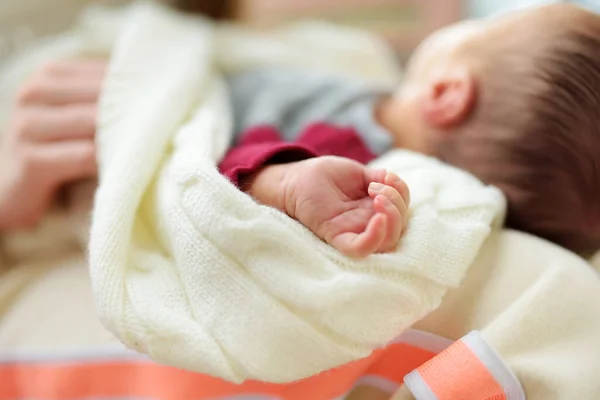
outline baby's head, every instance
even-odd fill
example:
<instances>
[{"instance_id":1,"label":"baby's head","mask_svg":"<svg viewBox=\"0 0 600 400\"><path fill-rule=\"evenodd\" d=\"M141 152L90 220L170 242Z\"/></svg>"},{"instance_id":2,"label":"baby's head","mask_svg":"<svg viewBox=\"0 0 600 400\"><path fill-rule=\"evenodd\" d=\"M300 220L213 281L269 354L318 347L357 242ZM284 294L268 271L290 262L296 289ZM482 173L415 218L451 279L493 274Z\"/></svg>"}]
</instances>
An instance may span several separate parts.
<instances>
[{"instance_id":1,"label":"baby's head","mask_svg":"<svg viewBox=\"0 0 600 400\"><path fill-rule=\"evenodd\" d=\"M397 137L399 146L427 153L471 172L487 183L496 185L506 193L509 204L507 226L539 235L584 255L600 249L600 17L576 7L567 5L553 5L511 14L499 18L458 24L434 34L416 51L407 68L406 82L398 94L400 100L394 112L403 127L412 134Z\"/></svg>"}]
</instances>

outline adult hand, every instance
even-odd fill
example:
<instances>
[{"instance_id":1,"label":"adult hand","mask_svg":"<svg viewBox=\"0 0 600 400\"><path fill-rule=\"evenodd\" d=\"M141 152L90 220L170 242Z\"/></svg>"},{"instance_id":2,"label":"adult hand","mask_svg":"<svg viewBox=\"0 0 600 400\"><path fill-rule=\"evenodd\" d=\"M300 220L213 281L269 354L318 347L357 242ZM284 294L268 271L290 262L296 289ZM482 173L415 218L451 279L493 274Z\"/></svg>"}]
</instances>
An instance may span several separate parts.
<instances>
[{"instance_id":1,"label":"adult hand","mask_svg":"<svg viewBox=\"0 0 600 400\"><path fill-rule=\"evenodd\" d=\"M0 144L0 231L22 229L36 224L52 204L59 189L70 183L94 176L97 171L94 140L97 102L105 72L106 63L99 61L64 61L45 66L21 89L11 123Z\"/></svg>"}]
</instances>

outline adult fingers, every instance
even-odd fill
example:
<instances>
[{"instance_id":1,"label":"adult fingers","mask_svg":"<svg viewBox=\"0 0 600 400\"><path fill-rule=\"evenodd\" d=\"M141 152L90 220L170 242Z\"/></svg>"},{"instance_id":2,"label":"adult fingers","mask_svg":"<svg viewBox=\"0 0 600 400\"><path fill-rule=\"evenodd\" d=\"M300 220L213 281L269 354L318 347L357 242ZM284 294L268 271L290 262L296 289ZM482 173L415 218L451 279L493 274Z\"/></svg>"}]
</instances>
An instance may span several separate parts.
<instances>
[{"instance_id":1,"label":"adult fingers","mask_svg":"<svg viewBox=\"0 0 600 400\"><path fill-rule=\"evenodd\" d=\"M22 106L36 105L55 106L61 106L76 103L96 103L100 93L102 85L102 79L95 77L63 77L43 76L34 79L25 85L20 91L18 95L18 103Z\"/></svg>"},{"instance_id":2,"label":"adult fingers","mask_svg":"<svg viewBox=\"0 0 600 400\"><path fill-rule=\"evenodd\" d=\"M97 165L95 151L95 143L91 140L77 140L79 141L58 142L34 146L28 150L29 162L29 172L34 180L52 190L65 184L82 179L93 177L97 174Z\"/></svg>"},{"instance_id":3,"label":"adult fingers","mask_svg":"<svg viewBox=\"0 0 600 400\"><path fill-rule=\"evenodd\" d=\"M27 141L44 142L85 139L89 139L94 137L96 130L96 117L97 107L93 104L77 104L59 108L45 107L30 107L24 110L21 110L15 121L13 128L15 130L14 134Z\"/></svg>"},{"instance_id":4,"label":"adult fingers","mask_svg":"<svg viewBox=\"0 0 600 400\"><path fill-rule=\"evenodd\" d=\"M108 63L106 60L98 59L89 59L87 60L62 60L50 62L44 65L40 70L38 76L56 77L94 77L101 80L106 73Z\"/></svg>"}]
</instances>

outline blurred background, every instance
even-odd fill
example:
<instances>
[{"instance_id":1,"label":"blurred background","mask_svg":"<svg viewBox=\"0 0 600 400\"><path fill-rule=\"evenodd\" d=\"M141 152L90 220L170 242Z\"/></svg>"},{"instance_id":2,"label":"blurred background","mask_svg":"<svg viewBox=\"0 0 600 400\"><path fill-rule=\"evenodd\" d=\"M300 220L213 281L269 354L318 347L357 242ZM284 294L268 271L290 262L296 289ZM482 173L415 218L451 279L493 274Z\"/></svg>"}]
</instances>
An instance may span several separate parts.
<instances>
[{"instance_id":1,"label":"blurred background","mask_svg":"<svg viewBox=\"0 0 600 400\"><path fill-rule=\"evenodd\" d=\"M163 0L185 10L204 13L213 17L230 19L257 26L264 27L280 24L299 19L321 19L371 30L380 34L390 41L402 60L430 32L440 27L463 18L483 17L515 9L561 1L541 0ZM80 10L90 3L124 3L126 0L0 0L0 56L32 38L64 29ZM573 0L572 2L600 12L600 0Z\"/></svg>"}]
</instances>

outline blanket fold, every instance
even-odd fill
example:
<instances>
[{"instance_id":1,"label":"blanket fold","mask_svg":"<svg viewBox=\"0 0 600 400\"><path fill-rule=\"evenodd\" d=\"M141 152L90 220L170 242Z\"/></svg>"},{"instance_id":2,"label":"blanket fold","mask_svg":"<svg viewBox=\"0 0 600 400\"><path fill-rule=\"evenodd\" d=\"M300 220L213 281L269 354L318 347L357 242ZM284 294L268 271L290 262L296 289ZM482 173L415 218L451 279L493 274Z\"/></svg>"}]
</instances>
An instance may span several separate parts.
<instances>
[{"instance_id":1,"label":"blanket fold","mask_svg":"<svg viewBox=\"0 0 600 400\"><path fill-rule=\"evenodd\" d=\"M382 80L381 71L390 70L386 53L357 68L351 61L374 50L361 50L325 48L314 42L313 51L329 55L318 62L314 58L297 56L307 52L306 42L322 28L307 29L304 37L297 31L284 42L274 34L272 45L264 38L249 36L226 27L221 30L205 20L177 14L153 4L141 5L126 24L114 49L100 107L99 136L100 185L96 197L90 246L90 269L97 307L105 325L124 343L164 363L238 382L250 379L275 382L294 381L367 356L437 307L447 290L458 285L504 205L502 195L467 174L425 157L402 151L393 152L375 163L401 175L412 189L411 227L396 253L354 261L340 255L293 220L275 210L256 203L220 175L216 167L231 139L231 110L221 75L226 71L268 64L294 64L299 67L327 69ZM240 43L247 51L230 55Z\"/></svg>"}]
</instances>

